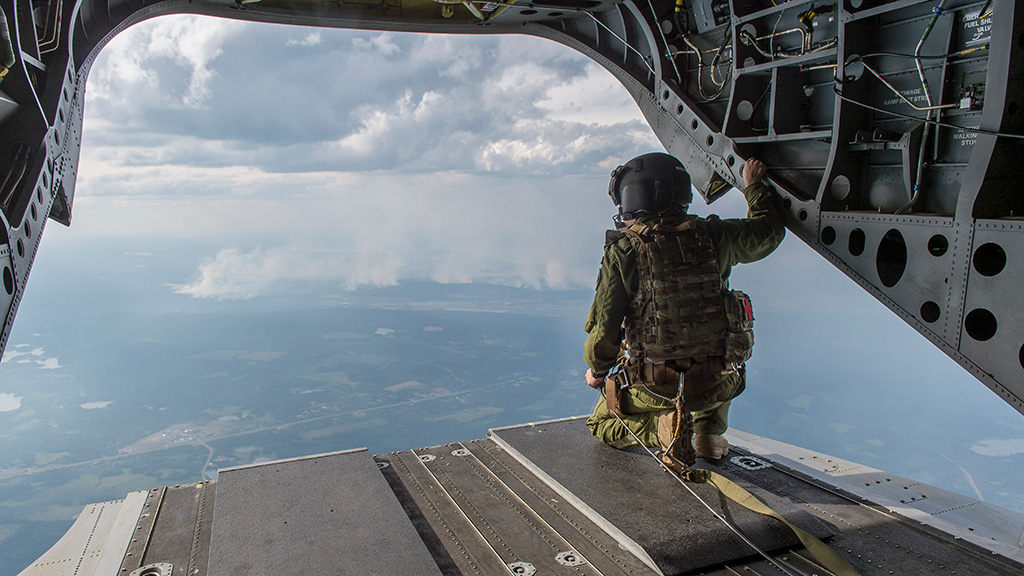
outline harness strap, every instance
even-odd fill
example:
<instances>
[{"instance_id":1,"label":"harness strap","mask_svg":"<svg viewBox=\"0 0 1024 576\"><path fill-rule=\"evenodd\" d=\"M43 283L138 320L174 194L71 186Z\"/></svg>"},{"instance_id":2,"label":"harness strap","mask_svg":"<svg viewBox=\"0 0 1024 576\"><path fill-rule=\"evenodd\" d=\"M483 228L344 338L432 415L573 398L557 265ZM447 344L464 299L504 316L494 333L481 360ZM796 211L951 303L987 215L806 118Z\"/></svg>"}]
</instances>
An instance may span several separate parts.
<instances>
[{"instance_id":1,"label":"harness strap","mask_svg":"<svg viewBox=\"0 0 1024 576\"><path fill-rule=\"evenodd\" d=\"M621 399L618 379L616 374L608 374L605 379L604 394L606 405L609 412L618 417L624 417L625 413L622 410Z\"/></svg>"},{"instance_id":2,"label":"harness strap","mask_svg":"<svg viewBox=\"0 0 1024 576\"><path fill-rule=\"evenodd\" d=\"M853 568L827 545L817 538L791 523L778 513L763 503L744 488L719 473L703 469L691 469L685 473L685 478L691 482L710 484L717 488L721 493L735 502L755 512L772 517L780 521L790 529L799 539L804 546L822 566L838 576L860 576L858 572Z\"/></svg>"}]
</instances>

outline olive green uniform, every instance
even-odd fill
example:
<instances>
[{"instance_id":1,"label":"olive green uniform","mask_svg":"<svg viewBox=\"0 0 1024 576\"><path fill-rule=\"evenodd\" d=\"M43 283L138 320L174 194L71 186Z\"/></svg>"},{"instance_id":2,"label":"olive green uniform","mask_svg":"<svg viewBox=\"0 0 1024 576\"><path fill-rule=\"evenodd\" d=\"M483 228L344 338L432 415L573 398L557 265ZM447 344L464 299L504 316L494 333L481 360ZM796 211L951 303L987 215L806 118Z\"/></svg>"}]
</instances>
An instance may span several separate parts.
<instances>
[{"instance_id":1,"label":"olive green uniform","mask_svg":"<svg viewBox=\"0 0 1024 576\"><path fill-rule=\"evenodd\" d=\"M594 300L588 316L585 328L589 335L586 341L584 359L595 374L605 374L616 364L622 339L620 328L630 303L639 290L640 276L635 251L628 238L613 234L605 247ZM748 204L747 218L723 220L713 214L706 219L708 233L715 247L718 268L725 286L734 264L755 262L769 255L782 241L785 231L777 198L761 183L754 183L743 191ZM729 402L744 389L744 378L741 373L734 372L689 382L684 392L684 409L694 413L694 433L699 434L723 434L727 428ZM671 403L640 388L630 388L623 398L625 421L631 430L648 446L658 446L657 421L659 412L674 407ZM606 443L614 445L629 444L630 437L616 418L610 414L602 397L586 423L593 434ZM677 392L677 383L650 387L655 394L673 398Z\"/></svg>"}]
</instances>

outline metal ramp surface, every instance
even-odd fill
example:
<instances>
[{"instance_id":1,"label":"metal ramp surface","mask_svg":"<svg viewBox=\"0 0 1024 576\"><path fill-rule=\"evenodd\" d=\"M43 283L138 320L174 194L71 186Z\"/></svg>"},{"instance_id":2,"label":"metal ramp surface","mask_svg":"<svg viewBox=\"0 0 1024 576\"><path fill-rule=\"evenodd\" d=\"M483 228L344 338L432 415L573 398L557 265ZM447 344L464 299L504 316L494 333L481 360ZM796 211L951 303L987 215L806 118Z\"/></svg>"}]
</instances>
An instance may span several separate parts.
<instances>
[{"instance_id":1,"label":"metal ramp surface","mask_svg":"<svg viewBox=\"0 0 1024 576\"><path fill-rule=\"evenodd\" d=\"M578 574L582 575L619 574L652 574L656 573L622 545L618 539L587 517L489 439L377 456L385 475L446 574Z\"/></svg>"},{"instance_id":2,"label":"metal ramp surface","mask_svg":"<svg viewBox=\"0 0 1024 576\"><path fill-rule=\"evenodd\" d=\"M218 480L132 493L124 502L86 507L83 519L23 576L98 575L152 576L358 574L570 574L579 575L710 574L828 574L778 521L749 512L704 485L691 486L706 506L641 452L614 450L596 441L578 418L492 430L486 439L373 456L362 449L221 470ZM861 574L945 574L998 575L1024 573L1024 564L981 542L974 543L886 508L803 471L783 456L774 461L737 448L719 463L699 462L747 488L793 523L823 539ZM767 553L761 557L707 510L717 510ZM116 519L103 520L105 505Z\"/></svg>"},{"instance_id":3,"label":"metal ramp surface","mask_svg":"<svg viewBox=\"0 0 1024 576\"><path fill-rule=\"evenodd\" d=\"M385 574L440 575L428 552L369 455L364 449L222 470L218 476L218 506L215 512L208 574L212 576L310 574Z\"/></svg>"}]
</instances>

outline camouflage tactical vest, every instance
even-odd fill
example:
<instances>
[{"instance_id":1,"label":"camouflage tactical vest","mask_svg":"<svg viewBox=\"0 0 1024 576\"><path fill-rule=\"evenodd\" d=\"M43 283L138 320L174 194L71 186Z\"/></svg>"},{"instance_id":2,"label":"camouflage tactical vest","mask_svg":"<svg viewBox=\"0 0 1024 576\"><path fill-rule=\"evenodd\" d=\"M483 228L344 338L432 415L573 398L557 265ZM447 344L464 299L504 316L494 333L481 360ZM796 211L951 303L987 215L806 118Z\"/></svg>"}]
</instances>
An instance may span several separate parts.
<instances>
[{"instance_id":1,"label":"camouflage tactical vest","mask_svg":"<svg viewBox=\"0 0 1024 576\"><path fill-rule=\"evenodd\" d=\"M626 342L631 356L640 360L650 362L685 359L701 360L709 356L722 356L726 355L728 324L723 297L723 283L718 269L715 248L703 220L692 216L679 226L635 225L622 230L630 241L636 254L640 281L639 290L627 310L625 321Z\"/></svg>"}]
</instances>

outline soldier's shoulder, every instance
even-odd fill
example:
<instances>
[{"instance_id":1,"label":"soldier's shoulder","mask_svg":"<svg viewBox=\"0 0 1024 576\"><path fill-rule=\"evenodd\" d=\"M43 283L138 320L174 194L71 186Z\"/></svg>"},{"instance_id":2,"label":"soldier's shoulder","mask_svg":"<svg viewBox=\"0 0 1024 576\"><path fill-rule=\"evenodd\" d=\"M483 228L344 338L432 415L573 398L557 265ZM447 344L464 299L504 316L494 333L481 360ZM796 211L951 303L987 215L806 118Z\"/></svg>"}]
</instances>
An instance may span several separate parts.
<instances>
[{"instance_id":1,"label":"soldier's shoulder","mask_svg":"<svg viewBox=\"0 0 1024 576\"><path fill-rule=\"evenodd\" d=\"M607 230L605 234L605 247L615 244L626 237L625 233L619 230Z\"/></svg>"}]
</instances>

